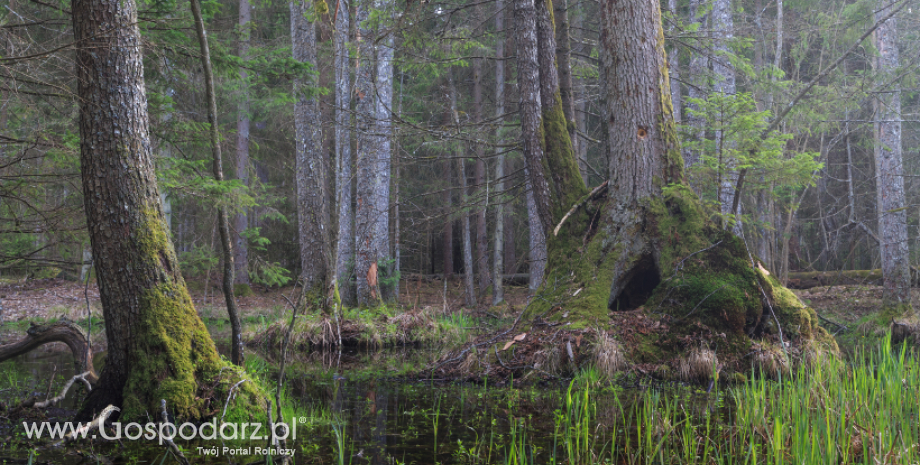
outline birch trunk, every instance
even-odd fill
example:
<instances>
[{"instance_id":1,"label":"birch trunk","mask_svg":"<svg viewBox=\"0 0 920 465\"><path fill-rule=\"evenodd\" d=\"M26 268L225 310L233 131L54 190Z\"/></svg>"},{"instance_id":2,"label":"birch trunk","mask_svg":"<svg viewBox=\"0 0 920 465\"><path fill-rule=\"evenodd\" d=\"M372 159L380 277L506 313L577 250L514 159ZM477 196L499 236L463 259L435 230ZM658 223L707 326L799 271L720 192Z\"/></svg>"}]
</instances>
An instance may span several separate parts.
<instances>
[{"instance_id":1,"label":"birch trunk","mask_svg":"<svg viewBox=\"0 0 920 465\"><path fill-rule=\"evenodd\" d=\"M294 112L295 134L295 184L297 192L298 230L300 253L301 274L304 289L313 294L321 295L324 289L327 265L331 254L328 235L329 205L326 199L326 163L324 159L321 119L318 97L307 98L303 95L309 82L298 78L294 83L295 105ZM292 48L293 58L298 61L317 65L316 23L307 20L307 15L313 12L302 0L294 0L290 3Z\"/></svg>"},{"instance_id":2,"label":"birch trunk","mask_svg":"<svg viewBox=\"0 0 920 465\"><path fill-rule=\"evenodd\" d=\"M907 211L904 187L904 173L901 140L901 99L900 86L895 82L889 92L880 93L876 95L875 155L878 219L878 234L880 241L881 265L883 277L883 306L898 313L911 311L908 234L907 229ZM876 71L887 76L895 74L899 67L899 57L896 19L892 17L880 25L875 33L878 55L874 61ZM881 2L875 16L877 21L887 15L891 7Z\"/></svg>"}]
</instances>

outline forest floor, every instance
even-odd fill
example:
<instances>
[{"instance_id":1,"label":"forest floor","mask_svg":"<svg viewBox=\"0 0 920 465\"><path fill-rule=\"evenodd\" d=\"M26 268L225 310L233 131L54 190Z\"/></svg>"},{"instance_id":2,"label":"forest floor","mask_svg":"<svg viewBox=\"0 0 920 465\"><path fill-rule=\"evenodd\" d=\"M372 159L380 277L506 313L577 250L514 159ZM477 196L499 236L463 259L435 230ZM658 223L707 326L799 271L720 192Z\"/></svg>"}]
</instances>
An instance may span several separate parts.
<instances>
[{"instance_id":1,"label":"forest floor","mask_svg":"<svg viewBox=\"0 0 920 465\"><path fill-rule=\"evenodd\" d=\"M0 282L0 343L11 342L19 337L30 322L40 323L63 317L76 321L85 320L88 304L96 318L102 314L97 287L60 279L43 279L38 280ZM837 336L842 346L848 346L866 337L877 337L887 328L874 317L881 303L881 287L866 285L845 285L820 287L794 291L808 305L813 307L822 318L822 325ZM458 278L448 282L445 299L445 287L441 280L405 280L401 282L400 306L410 310L435 307L442 313L449 313L463 306L462 281ZM294 300L296 291L291 287L269 289L255 285L253 295L237 298L244 320L252 321L259 320L264 324L273 322L286 312L288 307L282 294ZM222 296L212 280L206 293L202 283L193 284L191 294L201 316L207 320L224 320L224 308ZM506 286L506 299L515 313L524 306L527 292L526 286ZM913 289L913 302L920 302L920 289ZM448 312L443 312L446 299Z\"/></svg>"}]
</instances>

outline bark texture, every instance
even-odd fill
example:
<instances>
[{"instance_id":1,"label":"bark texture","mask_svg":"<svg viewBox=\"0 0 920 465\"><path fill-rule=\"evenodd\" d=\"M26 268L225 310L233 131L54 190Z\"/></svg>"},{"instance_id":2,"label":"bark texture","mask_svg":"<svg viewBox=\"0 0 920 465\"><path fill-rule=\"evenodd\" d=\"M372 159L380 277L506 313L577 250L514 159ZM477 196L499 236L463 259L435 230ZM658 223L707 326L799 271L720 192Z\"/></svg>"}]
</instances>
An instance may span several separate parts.
<instances>
[{"instance_id":1,"label":"bark texture","mask_svg":"<svg viewBox=\"0 0 920 465\"><path fill-rule=\"evenodd\" d=\"M691 50L687 77L688 89L688 97L692 99L703 99L708 93L708 59L706 42L698 38L696 50ZM704 131L704 121L702 117L692 114L694 110L699 110L698 106L688 101L686 106L687 110L684 120L692 134L692 136L701 139L705 136ZM708 16L704 10L704 2L700 0L690 0L690 18L691 22L700 24L700 30L706 30ZM691 149L683 149L683 160L686 168L690 168L698 162L700 155ZM691 176L691 184L693 183Z\"/></svg>"},{"instance_id":2,"label":"bark texture","mask_svg":"<svg viewBox=\"0 0 920 465\"><path fill-rule=\"evenodd\" d=\"M495 31L499 36L496 42L495 54L496 58L495 79L495 117L497 121L496 141L501 143L504 110L505 86L504 48L505 38L503 34L504 24L504 0L496 0ZM502 275L504 274L504 232L505 200L500 198L495 204L495 226L493 256L493 273L494 279L492 299L492 305L497 305L504 300ZM503 148L497 147L496 153L495 178L497 191L502 195L506 192L506 186L504 168L505 160Z\"/></svg>"},{"instance_id":3,"label":"bark texture","mask_svg":"<svg viewBox=\"0 0 920 465\"><path fill-rule=\"evenodd\" d=\"M322 293L324 288L327 264L331 255L328 232L329 216L329 204L326 200L326 162L323 155L321 116L318 97L307 97L303 95L309 82L300 77L293 83L296 100L294 111L295 135L295 184L297 192L298 232L300 252L301 274L307 292ZM293 58L298 61L317 65L316 27L314 22L308 21L307 16L311 12L302 0L295 0L290 3L291 15L291 30Z\"/></svg>"},{"instance_id":4,"label":"bark texture","mask_svg":"<svg viewBox=\"0 0 920 465\"><path fill-rule=\"evenodd\" d=\"M135 4L130 0L75 0L72 5L80 102L81 170L86 216L106 326L108 355L98 383L85 402L77 418L88 418L110 404L122 406L122 418L136 418L157 408L160 399L165 399L178 417L201 418L209 412L208 402L223 403L213 398L226 393L226 380L212 385L223 366L214 344L195 310L179 270L178 262L164 222L151 154L140 39Z\"/></svg>"},{"instance_id":5,"label":"bark texture","mask_svg":"<svg viewBox=\"0 0 920 465\"><path fill-rule=\"evenodd\" d=\"M728 46L733 37L734 27L731 0L716 0L713 2L712 21L714 38L713 43L714 56L713 63L713 72L714 76L713 91L725 95L734 95L736 91L735 69L729 60L730 51ZM733 215L735 219L732 229L734 234L740 235L742 227L740 205L739 201L736 212L732 210L738 178L737 161L733 158L723 159L724 174L720 176L719 197L721 212L725 217ZM717 147L734 148L729 142L719 142ZM717 141L721 140L725 135L718 132L715 135Z\"/></svg>"},{"instance_id":6,"label":"bark texture","mask_svg":"<svg viewBox=\"0 0 920 465\"><path fill-rule=\"evenodd\" d=\"M899 85L895 83L889 92L879 93L876 98L876 123L875 160L877 191L878 225L884 293L883 304L899 313L910 309L910 280L906 201L904 187L904 173L901 140L901 98ZM899 54L897 42L897 26L895 18L890 18L879 26L875 33L878 56L875 61L876 70L885 75L895 74L899 67ZM891 8L880 3L880 10L875 13L877 22L889 13Z\"/></svg>"},{"instance_id":7,"label":"bark texture","mask_svg":"<svg viewBox=\"0 0 920 465\"><path fill-rule=\"evenodd\" d=\"M355 305L355 288L351 281L353 275L355 238L354 233L354 211L352 205L352 176L351 129L351 79L349 69L350 56L348 47L350 3L348 0L340 0L338 11L335 15L334 46L335 98L335 139L336 161L336 203L338 211L337 221L338 227L335 254L335 277L343 305Z\"/></svg>"},{"instance_id":8,"label":"bark texture","mask_svg":"<svg viewBox=\"0 0 920 465\"><path fill-rule=\"evenodd\" d=\"M375 107L375 134L377 138L375 158L376 164L374 169L375 179L374 187L375 193L375 240L376 260L380 266L378 272L382 300L390 300L393 296L394 287L383 280L392 276L392 256L389 235L390 190L392 162L392 102L394 82L393 77L393 37L388 31L380 30L377 34L382 36L376 46ZM375 7L379 10L388 11L393 6L389 0L378 0Z\"/></svg>"},{"instance_id":9,"label":"bark texture","mask_svg":"<svg viewBox=\"0 0 920 465\"><path fill-rule=\"evenodd\" d=\"M374 133L376 127L375 120L376 104L374 84L374 54L373 32L367 23L368 15L368 6L358 2L356 9L356 15L358 63L354 95L356 102L355 110L357 139L356 168L355 250L356 299L358 305L367 305L376 301L378 297L372 282L376 282L376 276L369 276L372 264L376 264L378 255L376 232L377 212L376 182L377 156L379 152L377 145L379 140Z\"/></svg>"},{"instance_id":10,"label":"bark texture","mask_svg":"<svg viewBox=\"0 0 920 465\"><path fill-rule=\"evenodd\" d=\"M248 82L248 74L245 68L241 67L239 71L240 87L240 95L237 106L236 174L236 178L245 186L249 186L249 165L250 113ZM234 283L249 285L248 262L248 245L246 239L243 235L248 226L248 215L245 210L237 213L234 219L234 267ZM240 36L238 46L238 53L241 59L246 60L250 43L251 6L249 0L239 0L238 24Z\"/></svg>"}]
</instances>

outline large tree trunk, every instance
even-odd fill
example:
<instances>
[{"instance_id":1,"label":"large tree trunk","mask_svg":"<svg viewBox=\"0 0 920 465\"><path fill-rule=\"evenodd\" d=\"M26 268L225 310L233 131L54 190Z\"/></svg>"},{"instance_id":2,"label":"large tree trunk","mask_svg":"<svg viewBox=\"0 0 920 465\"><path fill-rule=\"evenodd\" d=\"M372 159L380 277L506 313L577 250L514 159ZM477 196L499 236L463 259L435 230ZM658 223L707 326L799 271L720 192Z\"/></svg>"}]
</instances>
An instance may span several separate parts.
<instances>
[{"instance_id":1,"label":"large tree trunk","mask_svg":"<svg viewBox=\"0 0 920 465\"><path fill-rule=\"evenodd\" d=\"M141 418L145 411L157 411L162 398L175 414L183 418L203 418L215 405L224 402L233 376L225 376L215 387L214 383L224 366L207 331L198 316L179 271L179 264L164 223L151 153L140 38L135 5L131 0L75 0L72 4L80 105L81 169L85 210L102 304L108 346L106 362L97 385L85 402L77 418L86 419L110 404L122 407L123 418Z\"/></svg>"},{"instance_id":2,"label":"large tree trunk","mask_svg":"<svg viewBox=\"0 0 920 465\"><path fill-rule=\"evenodd\" d=\"M576 133L575 118L575 95L573 83L571 60L571 46L568 8L569 10L568 0L556 0L554 7L557 59L560 93L563 111L573 150L577 156L579 141Z\"/></svg>"},{"instance_id":3,"label":"large tree trunk","mask_svg":"<svg viewBox=\"0 0 920 465\"><path fill-rule=\"evenodd\" d=\"M493 259L493 277L494 275L492 305L499 305L504 299L502 274L504 274L504 250L505 202L504 197L507 186L504 169L505 162L504 149L496 146L496 160L495 171L496 189L499 194L495 206L495 225ZM496 136L496 143L500 145L504 118L505 81L504 52L505 37L503 32L504 26L504 0L496 0L495 28L497 36L495 54L496 59L495 78L496 82L495 93L495 115L497 123Z\"/></svg>"},{"instance_id":4,"label":"large tree trunk","mask_svg":"<svg viewBox=\"0 0 920 465\"><path fill-rule=\"evenodd\" d=\"M338 226L335 259L335 277L343 305L355 305L355 289L351 282L355 243L354 228L354 215L352 205L352 184L351 123L351 92L349 68L350 59L348 47L350 3L346 0L339 0L335 18L334 45L335 95L335 139L336 161L336 201L338 212L337 222Z\"/></svg>"},{"instance_id":5,"label":"large tree trunk","mask_svg":"<svg viewBox=\"0 0 920 465\"><path fill-rule=\"evenodd\" d=\"M606 200L596 201L589 195L582 197L580 204L550 238L548 273L538 298L532 301L525 315L584 327L609 320L609 310L636 310L668 327L662 335L651 335L626 351L645 362L673 363L693 346L719 344L719 360L730 362L733 369L750 370L750 363L743 358L751 352L751 335L789 345L789 352L797 353L815 341L826 343L829 350L836 350L832 339L815 323L816 315L755 262L740 239L712 223L684 179L683 166L673 115L658 0L629 0L602 4L600 45L606 109L603 116L609 142L607 154L609 182Z\"/></svg>"},{"instance_id":6,"label":"large tree trunk","mask_svg":"<svg viewBox=\"0 0 920 465\"><path fill-rule=\"evenodd\" d=\"M298 230L301 270L301 276L304 280L303 287L309 292L321 295L325 287L326 269L331 254L328 235L329 213L329 203L326 198L326 162L323 155L321 116L318 97L307 98L303 94L308 83L303 79L297 79L294 84L295 104L294 114L295 132L295 184L297 192ZM290 3L292 48L293 58L298 61L317 65L317 48L315 23L308 21L306 15L314 13L302 0L295 0Z\"/></svg>"},{"instance_id":7,"label":"large tree trunk","mask_svg":"<svg viewBox=\"0 0 920 465\"><path fill-rule=\"evenodd\" d=\"M682 97L680 89L679 56L679 50L675 40L672 46L668 53L668 68L670 80L670 86L674 120L677 124L681 124L682 118L681 108ZM668 7L672 20L669 30L673 36L675 30L673 25L677 24L677 0L668 0Z\"/></svg>"},{"instance_id":8,"label":"large tree trunk","mask_svg":"<svg viewBox=\"0 0 920 465\"><path fill-rule=\"evenodd\" d=\"M376 117L375 133L377 138L376 157L375 208L376 212L375 241L376 259L380 265L380 289L383 294L382 299L389 300L392 296L394 288L386 285L382 280L392 275L389 234L390 193L392 153L391 145L392 139L392 124L393 64L393 35L380 31L384 36L376 46L377 58L377 65L375 81ZM377 9L387 9L392 5L384 5L378 2Z\"/></svg>"},{"instance_id":9,"label":"large tree trunk","mask_svg":"<svg viewBox=\"0 0 920 465\"><path fill-rule=\"evenodd\" d=\"M249 186L249 146L250 132L248 74L245 68L239 68L240 87L240 95L237 105L236 174L237 179L245 186ZM248 245L244 233L248 226L248 216L246 210L236 213L234 220L235 238L234 259L234 283L248 285L250 281L248 271ZM240 0L238 18L239 34L238 55L243 60L247 59L250 41L251 6L249 0Z\"/></svg>"},{"instance_id":10,"label":"large tree trunk","mask_svg":"<svg viewBox=\"0 0 920 465\"><path fill-rule=\"evenodd\" d=\"M878 235L880 239L881 266L883 274L883 305L898 313L911 310L908 236L906 202L904 188L904 174L901 141L901 98L899 85L895 82L889 92L876 95L875 160L878 206ZM899 57L896 22L895 18L890 18L879 26L875 33L878 56L874 63L876 70L885 75L897 73L899 66ZM887 15L891 9L881 2L875 16L877 21Z\"/></svg>"},{"instance_id":11,"label":"large tree trunk","mask_svg":"<svg viewBox=\"0 0 920 465\"><path fill-rule=\"evenodd\" d=\"M357 100L355 111L357 138L356 175L355 248L356 297L358 305L367 305L377 300L376 289L373 285L376 281L376 268L377 256L376 223L377 219L376 176L378 149L378 138L373 134L375 129L376 102L374 84L374 54L373 32L367 22L369 14L367 5L359 2L356 7L356 24L358 28L357 49L359 56L354 95Z\"/></svg>"},{"instance_id":12,"label":"large tree trunk","mask_svg":"<svg viewBox=\"0 0 920 465\"><path fill-rule=\"evenodd\" d=\"M217 210L218 218L218 228L220 233L222 270L222 289L231 326L231 361L238 366L242 366L244 361L240 317L234 291L234 260L228 215L225 207L219 206ZM199 0L191 0L191 3L198 40L202 67L204 71L204 79L206 99L208 106L209 135L212 154L212 170L217 183L224 180L218 121L214 79L210 57L210 52L200 6Z\"/></svg>"}]
</instances>

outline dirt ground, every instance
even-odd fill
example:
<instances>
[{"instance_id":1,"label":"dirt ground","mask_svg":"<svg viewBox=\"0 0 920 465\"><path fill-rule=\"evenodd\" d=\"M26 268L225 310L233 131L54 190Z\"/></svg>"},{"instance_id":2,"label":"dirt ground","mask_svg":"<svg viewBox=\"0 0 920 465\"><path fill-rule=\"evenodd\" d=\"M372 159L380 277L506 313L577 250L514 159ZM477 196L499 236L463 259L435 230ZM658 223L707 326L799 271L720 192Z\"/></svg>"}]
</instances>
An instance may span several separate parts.
<instances>
[{"instance_id":1,"label":"dirt ground","mask_svg":"<svg viewBox=\"0 0 920 465\"><path fill-rule=\"evenodd\" d=\"M87 302L94 315L101 315L101 306L98 290L94 283L87 286L76 282L56 278L0 283L0 325L27 320L35 320L66 316L74 320L85 318L87 314ZM445 287L441 279L409 279L400 282L400 305L408 307L443 306L445 301ZM295 301L297 292L293 287L273 288L253 286L254 295L238 298L238 303L244 316L263 314L267 311L274 313L288 306L282 294ZM207 316L218 316L225 307L220 289L210 285L206 293L202 283L194 283L190 292L194 302L200 313ZM463 305L462 281L457 278L449 281L446 290L447 305L453 310ZM521 308L526 300L527 286L505 286L506 301L516 308Z\"/></svg>"}]
</instances>

